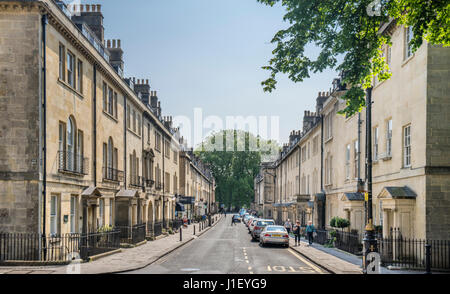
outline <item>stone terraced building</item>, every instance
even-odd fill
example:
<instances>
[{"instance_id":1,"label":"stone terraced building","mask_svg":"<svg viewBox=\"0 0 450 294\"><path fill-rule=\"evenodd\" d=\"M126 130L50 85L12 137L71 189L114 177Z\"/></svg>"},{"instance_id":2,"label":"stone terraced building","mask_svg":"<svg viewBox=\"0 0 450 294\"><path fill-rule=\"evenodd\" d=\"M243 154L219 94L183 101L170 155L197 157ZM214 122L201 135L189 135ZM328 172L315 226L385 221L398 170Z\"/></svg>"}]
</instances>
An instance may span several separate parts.
<instances>
[{"instance_id":1,"label":"stone terraced building","mask_svg":"<svg viewBox=\"0 0 450 294\"><path fill-rule=\"evenodd\" d=\"M392 228L399 229L403 237L440 240L448 240L450 233L450 55L450 49L425 43L413 54L409 42L412 32L410 28L398 25L393 20L380 28L380 33L391 34L393 46L384 46L383 52L392 73L392 78L380 83L375 79L373 83L372 101L373 202L374 224L387 236ZM292 131L290 142L283 147L278 160L272 163L272 168L276 169L275 190L261 190L259 183L272 182L272 176L264 172L268 164L261 166L261 173L255 180L255 203L264 203L264 216L283 222L287 219L312 220L319 228L329 228L330 219L337 216L350 220L350 229L362 233L366 224L364 191L365 173L365 153L366 115L365 110L348 118L337 113L347 105L341 97L345 92L345 85L340 84L341 79L334 79L332 91L318 93L315 113L305 111L302 131ZM266 206L273 210L267 212Z\"/></svg>"},{"instance_id":2,"label":"stone terraced building","mask_svg":"<svg viewBox=\"0 0 450 294\"><path fill-rule=\"evenodd\" d=\"M54 235L94 232L106 227L131 227L146 224L147 235L152 232L156 224L166 228L175 217L180 190L180 179L191 176L179 166L181 149L179 128L173 127L171 116L163 117L157 92L152 90L148 79L124 78L124 64L121 40L104 40L103 16L100 5L82 5L69 7L61 1L46 0L34 1L1 1L0 3L0 233L30 233ZM214 205L214 180L209 170L203 166L203 172L209 175L200 187L198 199L208 203L207 207L198 213L209 213ZM188 190L183 195L194 197L198 195Z\"/></svg>"}]
</instances>

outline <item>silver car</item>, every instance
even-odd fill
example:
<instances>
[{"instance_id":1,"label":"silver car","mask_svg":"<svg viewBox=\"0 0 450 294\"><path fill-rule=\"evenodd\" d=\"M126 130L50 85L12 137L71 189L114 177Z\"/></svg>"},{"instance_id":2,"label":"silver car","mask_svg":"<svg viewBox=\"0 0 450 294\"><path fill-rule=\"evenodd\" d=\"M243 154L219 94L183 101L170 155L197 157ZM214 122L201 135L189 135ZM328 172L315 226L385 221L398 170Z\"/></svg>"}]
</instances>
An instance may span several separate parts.
<instances>
[{"instance_id":1,"label":"silver car","mask_svg":"<svg viewBox=\"0 0 450 294\"><path fill-rule=\"evenodd\" d=\"M289 236L287 230L282 226L275 226L269 225L271 226L266 226L260 235L260 244L263 248L266 244L275 244L282 245L288 248L289 248Z\"/></svg>"},{"instance_id":2,"label":"silver car","mask_svg":"<svg viewBox=\"0 0 450 294\"><path fill-rule=\"evenodd\" d=\"M256 221L252 231L252 240L255 241L259 239L260 235L260 234L264 229L267 226L271 225L275 225L275 221L274 220L266 219L258 219L260 220Z\"/></svg>"}]
</instances>

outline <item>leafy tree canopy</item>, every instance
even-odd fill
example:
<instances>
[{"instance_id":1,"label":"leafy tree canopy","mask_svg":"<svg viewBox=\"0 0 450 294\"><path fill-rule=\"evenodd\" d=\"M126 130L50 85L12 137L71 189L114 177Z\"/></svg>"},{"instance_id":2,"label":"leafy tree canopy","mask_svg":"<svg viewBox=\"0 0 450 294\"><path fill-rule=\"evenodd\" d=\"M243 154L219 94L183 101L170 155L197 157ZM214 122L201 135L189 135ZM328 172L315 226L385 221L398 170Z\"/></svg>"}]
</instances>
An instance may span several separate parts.
<instances>
[{"instance_id":1,"label":"leafy tree canopy","mask_svg":"<svg viewBox=\"0 0 450 294\"><path fill-rule=\"evenodd\" d=\"M327 68L332 68L344 73L344 83L349 85L349 89L343 97L347 102L347 106L343 112L349 116L365 107L364 90L370 86L374 76L378 76L379 82L390 78L388 67L382 55L381 49L383 45L390 44L390 36L378 33L381 25L393 19L398 23L413 27L413 37L411 44L414 52L421 45L424 39L431 44L450 46L450 2L446 0L256 0L260 2L272 6L279 2L286 8L287 12L284 18L291 26L276 33L271 42L276 45L268 65L262 68L271 71L270 77L262 83L264 90L270 92L276 88L276 74L281 73L287 74L290 79L295 82L301 82L305 79L310 77L310 73L320 72ZM305 47L310 44L314 44L322 49L317 58L313 59L305 55ZM342 56L344 61L337 62Z\"/></svg>"},{"instance_id":2,"label":"leafy tree canopy","mask_svg":"<svg viewBox=\"0 0 450 294\"><path fill-rule=\"evenodd\" d=\"M195 153L201 160L209 165L216 180L216 201L230 206L241 207L246 205L248 208L254 196L254 178L258 175L261 161L268 161L273 160L273 156L279 153L279 147L276 142L271 141L267 141L255 136L248 132L237 130L223 130L206 138L199 148L196 149Z\"/></svg>"}]
</instances>

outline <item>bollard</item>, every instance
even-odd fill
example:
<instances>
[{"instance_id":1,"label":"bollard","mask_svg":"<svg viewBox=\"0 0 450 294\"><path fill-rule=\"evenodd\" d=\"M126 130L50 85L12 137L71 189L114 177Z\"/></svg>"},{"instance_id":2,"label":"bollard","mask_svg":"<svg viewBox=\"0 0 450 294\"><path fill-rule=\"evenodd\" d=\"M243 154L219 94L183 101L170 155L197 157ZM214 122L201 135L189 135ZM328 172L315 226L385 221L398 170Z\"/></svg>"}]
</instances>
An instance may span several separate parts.
<instances>
[{"instance_id":1,"label":"bollard","mask_svg":"<svg viewBox=\"0 0 450 294\"><path fill-rule=\"evenodd\" d=\"M195 229L195 223L193 226L193 235L195 235L196 234Z\"/></svg>"},{"instance_id":2,"label":"bollard","mask_svg":"<svg viewBox=\"0 0 450 294\"><path fill-rule=\"evenodd\" d=\"M180 242L182 242L182 228L180 228Z\"/></svg>"},{"instance_id":3,"label":"bollard","mask_svg":"<svg viewBox=\"0 0 450 294\"><path fill-rule=\"evenodd\" d=\"M426 252L426 274L431 274L431 246L430 244L426 244L425 246Z\"/></svg>"}]
</instances>

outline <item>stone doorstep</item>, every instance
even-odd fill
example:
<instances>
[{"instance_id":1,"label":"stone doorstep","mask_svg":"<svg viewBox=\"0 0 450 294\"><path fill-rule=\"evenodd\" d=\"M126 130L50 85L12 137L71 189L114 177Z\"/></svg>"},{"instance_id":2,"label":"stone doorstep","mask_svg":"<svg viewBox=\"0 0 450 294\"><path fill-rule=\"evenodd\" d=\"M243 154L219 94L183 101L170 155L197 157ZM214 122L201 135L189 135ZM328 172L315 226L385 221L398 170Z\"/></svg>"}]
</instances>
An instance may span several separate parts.
<instances>
[{"instance_id":1,"label":"stone doorstep","mask_svg":"<svg viewBox=\"0 0 450 294\"><path fill-rule=\"evenodd\" d=\"M362 270L355 265L346 261L340 259L334 256L311 247L307 247L305 241L300 243L304 246L296 247L291 246L291 250L292 249L319 266L334 274L363 274Z\"/></svg>"}]
</instances>

